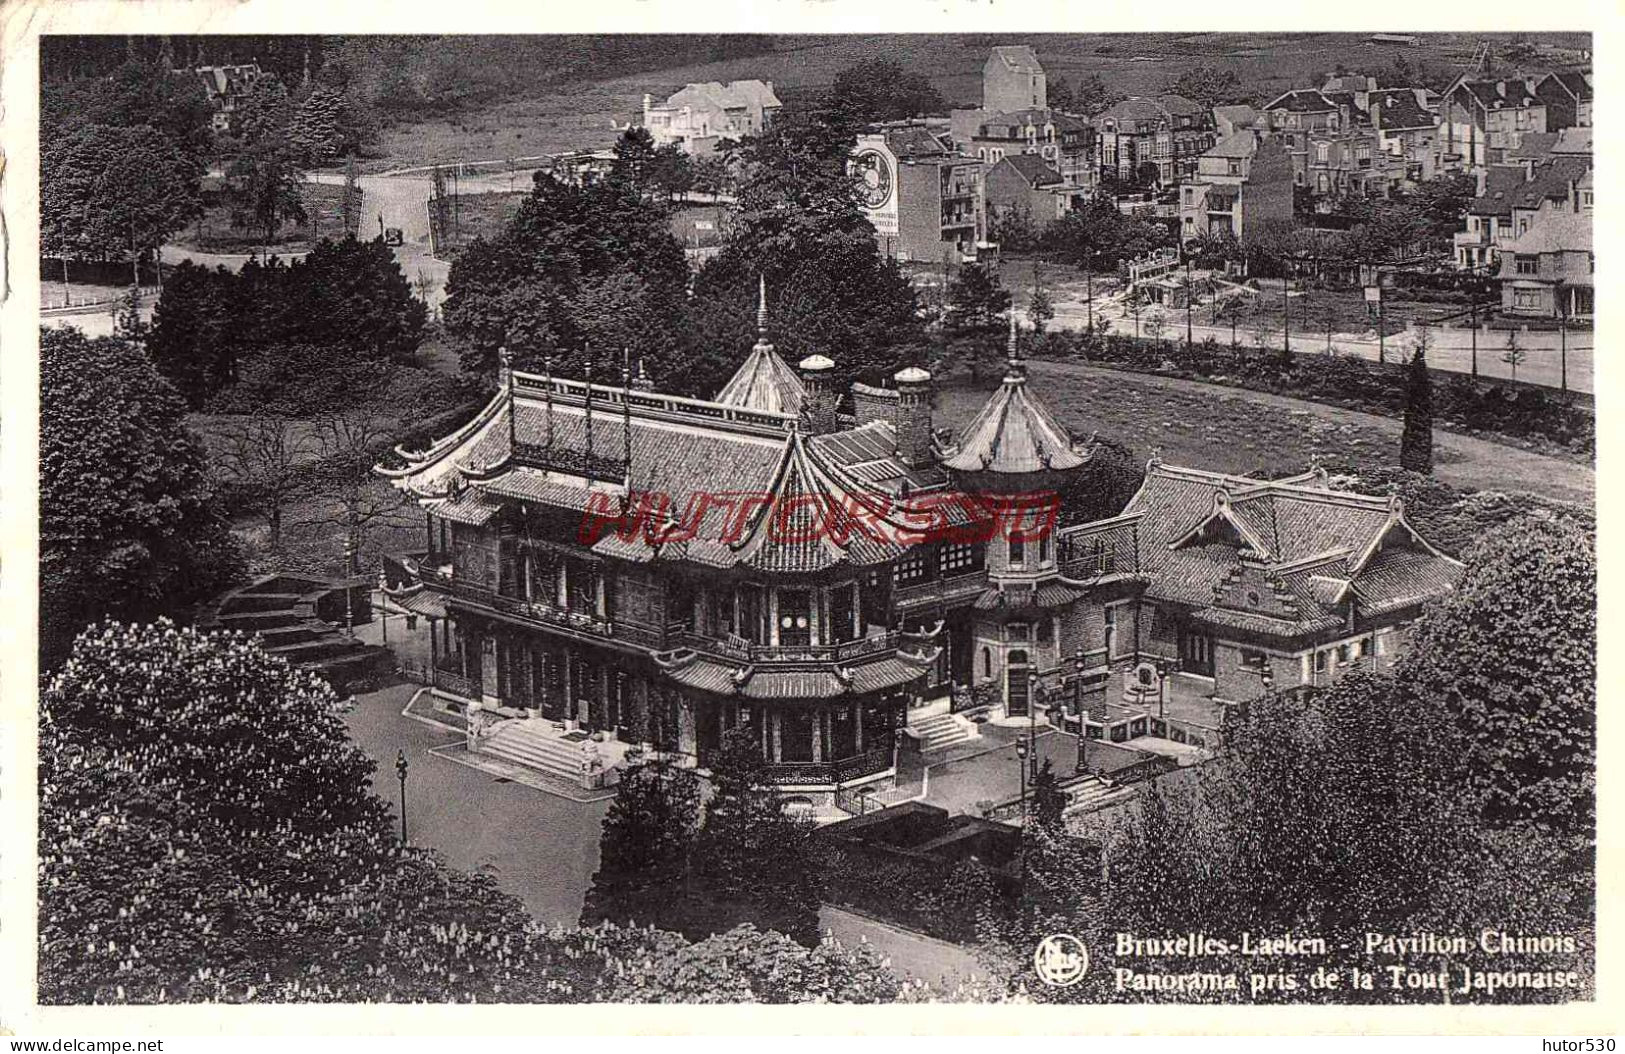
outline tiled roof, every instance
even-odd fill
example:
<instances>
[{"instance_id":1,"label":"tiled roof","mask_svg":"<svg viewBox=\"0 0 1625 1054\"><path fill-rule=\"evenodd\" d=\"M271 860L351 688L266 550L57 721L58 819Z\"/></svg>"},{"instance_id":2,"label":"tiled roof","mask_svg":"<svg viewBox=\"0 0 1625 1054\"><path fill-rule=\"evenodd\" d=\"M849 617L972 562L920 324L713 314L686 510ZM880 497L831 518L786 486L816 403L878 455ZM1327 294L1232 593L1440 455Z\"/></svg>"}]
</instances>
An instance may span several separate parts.
<instances>
[{"instance_id":1,"label":"tiled roof","mask_svg":"<svg viewBox=\"0 0 1625 1054\"><path fill-rule=\"evenodd\" d=\"M1287 91L1265 106L1267 111L1282 110L1298 113L1323 112L1335 110L1337 106L1321 91L1313 89L1296 89Z\"/></svg>"},{"instance_id":2,"label":"tiled roof","mask_svg":"<svg viewBox=\"0 0 1625 1054\"><path fill-rule=\"evenodd\" d=\"M482 526L496 516L501 507L500 503L487 500L478 490L469 490L433 508L435 514L447 520L472 526Z\"/></svg>"},{"instance_id":3,"label":"tiled roof","mask_svg":"<svg viewBox=\"0 0 1625 1054\"><path fill-rule=\"evenodd\" d=\"M1417 596L1436 597L1454 581L1460 566L1417 540L1398 509L1388 499L1326 490L1318 477L1265 481L1153 464L1125 512L1140 512L1141 564L1150 579L1148 594L1155 598L1190 605L1206 622L1251 632L1301 633L1334 627L1342 617L1335 607L1350 576L1358 597L1369 574L1379 584L1374 591L1385 596L1393 590L1389 580L1405 580ZM1218 605L1215 598L1249 566L1256 567L1288 609L1277 617ZM1383 538L1398 537L1401 545L1382 549ZM1374 553L1363 568L1356 565L1366 553ZM1408 577L1410 569L1426 569Z\"/></svg>"},{"instance_id":4,"label":"tiled roof","mask_svg":"<svg viewBox=\"0 0 1625 1054\"><path fill-rule=\"evenodd\" d=\"M1543 105L1522 80L1516 79L1501 80L1479 80L1463 82L1460 87L1486 109L1497 109L1509 107L1519 108L1534 105Z\"/></svg>"},{"instance_id":5,"label":"tiled roof","mask_svg":"<svg viewBox=\"0 0 1625 1054\"><path fill-rule=\"evenodd\" d=\"M1588 212L1572 212L1565 209L1543 209L1532 222L1529 230L1505 246L1505 254L1532 254L1566 252L1590 252L1593 246L1592 215Z\"/></svg>"},{"instance_id":6,"label":"tiled roof","mask_svg":"<svg viewBox=\"0 0 1625 1054\"><path fill-rule=\"evenodd\" d=\"M900 158L943 155L951 152L936 135L926 128L915 125L906 127L886 129L884 133L886 145Z\"/></svg>"},{"instance_id":7,"label":"tiled roof","mask_svg":"<svg viewBox=\"0 0 1625 1054\"><path fill-rule=\"evenodd\" d=\"M1485 193L1473 199L1468 208L1469 212L1475 215L1496 216L1509 215L1512 207L1513 195L1525 178L1522 168L1491 166L1486 173Z\"/></svg>"},{"instance_id":8,"label":"tiled roof","mask_svg":"<svg viewBox=\"0 0 1625 1054\"><path fill-rule=\"evenodd\" d=\"M1378 128L1387 130L1435 126L1435 117L1418 101L1414 92L1409 89L1388 89L1371 92L1368 101L1368 110L1373 116L1373 122Z\"/></svg>"},{"instance_id":9,"label":"tiled roof","mask_svg":"<svg viewBox=\"0 0 1625 1054\"><path fill-rule=\"evenodd\" d=\"M888 690L908 683L926 674L934 655L917 657L904 653L886 656L859 666L840 668L829 665L775 669L765 665L733 664L693 652L657 656L657 662L668 677L682 685L717 695L734 696L756 700L796 700L823 699Z\"/></svg>"},{"instance_id":10,"label":"tiled roof","mask_svg":"<svg viewBox=\"0 0 1625 1054\"><path fill-rule=\"evenodd\" d=\"M1371 557L1353 583L1365 612L1376 614L1422 603L1435 598L1455 588L1461 577L1461 565L1416 550L1396 548L1379 551Z\"/></svg>"},{"instance_id":11,"label":"tiled roof","mask_svg":"<svg viewBox=\"0 0 1625 1054\"><path fill-rule=\"evenodd\" d=\"M1256 152L1258 144L1257 138L1251 130L1236 132L1220 140L1206 152L1204 156L1224 158L1251 158Z\"/></svg>"},{"instance_id":12,"label":"tiled roof","mask_svg":"<svg viewBox=\"0 0 1625 1054\"><path fill-rule=\"evenodd\" d=\"M1043 69L1032 47L1028 45L1004 45L991 48L991 57L999 59L1008 68L1042 73Z\"/></svg>"},{"instance_id":13,"label":"tiled roof","mask_svg":"<svg viewBox=\"0 0 1625 1054\"><path fill-rule=\"evenodd\" d=\"M1562 71L1549 74L1549 78L1562 85L1578 101L1588 101L1593 99L1593 89L1590 82L1583 73L1576 71Z\"/></svg>"},{"instance_id":14,"label":"tiled roof","mask_svg":"<svg viewBox=\"0 0 1625 1054\"><path fill-rule=\"evenodd\" d=\"M805 386L793 368L778 356L773 346L763 341L755 345L750 354L714 399L719 403L784 414L799 414L805 395Z\"/></svg>"},{"instance_id":15,"label":"tiled roof","mask_svg":"<svg viewBox=\"0 0 1625 1054\"><path fill-rule=\"evenodd\" d=\"M1010 165L1031 187L1038 188L1063 183L1063 177L1038 154L1017 154L1005 157L1000 163Z\"/></svg>"},{"instance_id":16,"label":"tiled roof","mask_svg":"<svg viewBox=\"0 0 1625 1054\"><path fill-rule=\"evenodd\" d=\"M961 472L987 472L1014 475L1051 471L1064 471L1082 466L1089 458L1073 448L1068 432L1041 401L1029 392L1024 366L1015 347L1016 336L1012 314L1010 366L1003 382L961 434L957 450L943 462L948 468Z\"/></svg>"},{"instance_id":17,"label":"tiled roof","mask_svg":"<svg viewBox=\"0 0 1625 1054\"><path fill-rule=\"evenodd\" d=\"M1594 128L1590 127L1571 127L1558 130L1556 143L1552 146L1552 153L1557 155L1576 154L1591 155L1593 151Z\"/></svg>"},{"instance_id":18,"label":"tiled roof","mask_svg":"<svg viewBox=\"0 0 1625 1054\"><path fill-rule=\"evenodd\" d=\"M727 82L701 82L688 84L668 99L666 106L681 106L680 96L687 92L703 95L719 107L726 109L747 108L753 106L768 108L783 106L771 86L759 80L752 79Z\"/></svg>"},{"instance_id":19,"label":"tiled roof","mask_svg":"<svg viewBox=\"0 0 1625 1054\"><path fill-rule=\"evenodd\" d=\"M757 317L758 338L748 357L717 395L715 402L756 410L793 415L799 414L805 397L805 385L797 373L776 352L768 337L768 311L765 278L759 280L759 299Z\"/></svg>"},{"instance_id":20,"label":"tiled roof","mask_svg":"<svg viewBox=\"0 0 1625 1054\"><path fill-rule=\"evenodd\" d=\"M1510 195L1512 206L1522 208L1539 208L1542 202L1565 200L1568 195L1569 184L1582 178L1591 169L1590 157L1554 155L1549 160L1535 164L1532 177L1519 182Z\"/></svg>"}]
</instances>

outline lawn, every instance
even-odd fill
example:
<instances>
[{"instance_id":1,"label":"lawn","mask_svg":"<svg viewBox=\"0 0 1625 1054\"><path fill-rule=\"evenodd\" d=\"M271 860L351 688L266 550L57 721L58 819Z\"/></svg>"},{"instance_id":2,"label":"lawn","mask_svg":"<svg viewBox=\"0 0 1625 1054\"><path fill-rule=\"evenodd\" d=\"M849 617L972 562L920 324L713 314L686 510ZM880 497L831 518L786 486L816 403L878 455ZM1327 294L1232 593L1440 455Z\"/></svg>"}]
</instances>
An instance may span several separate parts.
<instances>
[{"instance_id":1,"label":"lawn","mask_svg":"<svg viewBox=\"0 0 1625 1054\"><path fill-rule=\"evenodd\" d=\"M342 184L300 183L300 193L307 219L303 222L285 218L270 248L283 252L307 252L316 240L340 237L343 231ZM244 253L267 247L256 225L242 226L233 222L234 213L247 207L228 198L205 208L203 214L172 237L169 244L197 252Z\"/></svg>"}]
</instances>

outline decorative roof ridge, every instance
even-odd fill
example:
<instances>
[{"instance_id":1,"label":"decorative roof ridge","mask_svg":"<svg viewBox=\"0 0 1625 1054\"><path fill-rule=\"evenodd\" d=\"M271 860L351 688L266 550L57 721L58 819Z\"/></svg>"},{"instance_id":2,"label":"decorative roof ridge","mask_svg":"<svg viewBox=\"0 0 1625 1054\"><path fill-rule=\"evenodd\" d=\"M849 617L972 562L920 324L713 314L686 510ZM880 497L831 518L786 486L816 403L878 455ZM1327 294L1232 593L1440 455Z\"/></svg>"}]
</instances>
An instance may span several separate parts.
<instances>
[{"instance_id":1,"label":"decorative roof ridge","mask_svg":"<svg viewBox=\"0 0 1625 1054\"><path fill-rule=\"evenodd\" d=\"M1346 558L1355 551L1350 547L1343 546L1288 561L1282 561L1272 565L1272 570L1279 574L1292 574L1315 569L1336 560Z\"/></svg>"},{"instance_id":2,"label":"decorative roof ridge","mask_svg":"<svg viewBox=\"0 0 1625 1054\"><path fill-rule=\"evenodd\" d=\"M796 419L794 414L661 393L596 384L592 386L594 417L619 418L629 411L632 418L648 421L673 419L717 433L761 436L765 432L777 439ZM515 371L516 401L530 408L545 406L543 394L550 395L553 407L579 409L585 407L587 386L584 382Z\"/></svg>"},{"instance_id":3,"label":"decorative roof ridge","mask_svg":"<svg viewBox=\"0 0 1625 1054\"><path fill-rule=\"evenodd\" d=\"M444 437L431 443L427 450L419 452L409 452L396 445L392 452L406 463L401 468L386 468L381 464L373 466L373 472L385 478L394 479L404 478L436 463L456 449L473 434L494 421L510 402L509 391L505 388L498 391L486 405L469 421Z\"/></svg>"}]
</instances>

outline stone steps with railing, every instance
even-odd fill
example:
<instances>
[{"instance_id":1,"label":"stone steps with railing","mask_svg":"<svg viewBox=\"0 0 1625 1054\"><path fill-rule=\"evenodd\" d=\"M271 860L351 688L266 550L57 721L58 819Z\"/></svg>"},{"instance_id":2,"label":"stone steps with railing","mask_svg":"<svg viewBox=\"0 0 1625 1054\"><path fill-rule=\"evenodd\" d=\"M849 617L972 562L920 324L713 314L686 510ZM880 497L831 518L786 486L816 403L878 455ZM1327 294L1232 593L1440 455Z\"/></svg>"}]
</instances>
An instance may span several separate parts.
<instances>
[{"instance_id":1,"label":"stone steps with railing","mask_svg":"<svg viewBox=\"0 0 1625 1054\"><path fill-rule=\"evenodd\" d=\"M503 722L478 740L475 752L490 755L524 767L534 769L579 786L582 767L581 743L562 740L552 733L547 724L528 719L514 719Z\"/></svg>"},{"instance_id":2,"label":"stone steps with railing","mask_svg":"<svg viewBox=\"0 0 1625 1054\"><path fill-rule=\"evenodd\" d=\"M938 713L927 716L910 718L909 731L919 739L919 749L923 752L944 749L977 737L979 732L973 723L953 713Z\"/></svg>"}]
</instances>

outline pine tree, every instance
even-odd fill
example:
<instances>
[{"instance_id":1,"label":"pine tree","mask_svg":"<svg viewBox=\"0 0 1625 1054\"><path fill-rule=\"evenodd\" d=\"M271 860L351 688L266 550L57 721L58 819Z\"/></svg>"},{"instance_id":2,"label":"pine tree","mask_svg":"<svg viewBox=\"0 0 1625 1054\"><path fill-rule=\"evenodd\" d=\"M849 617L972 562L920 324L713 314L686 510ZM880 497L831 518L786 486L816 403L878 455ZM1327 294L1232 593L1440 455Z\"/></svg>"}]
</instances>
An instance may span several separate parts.
<instances>
[{"instance_id":1,"label":"pine tree","mask_svg":"<svg viewBox=\"0 0 1625 1054\"><path fill-rule=\"evenodd\" d=\"M1400 450L1400 464L1402 468L1425 474L1431 473L1433 462L1433 421L1431 380L1425 358L1425 342L1420 340L1407 370L1407 390Z\"/></svg>"},{"instance_id":2,"label":"pine tree","mask_svg":"<svg viewBox=\"0 0 1625 1054\"><path fill-rule=\"evenodd\" d=\"M317 165L326 163L336 157L343 144L344 99L338 89L324 85L314 88L300 105L289 127L288 140L296 156L302 164Z\"/></svg>"}]
</instances>

